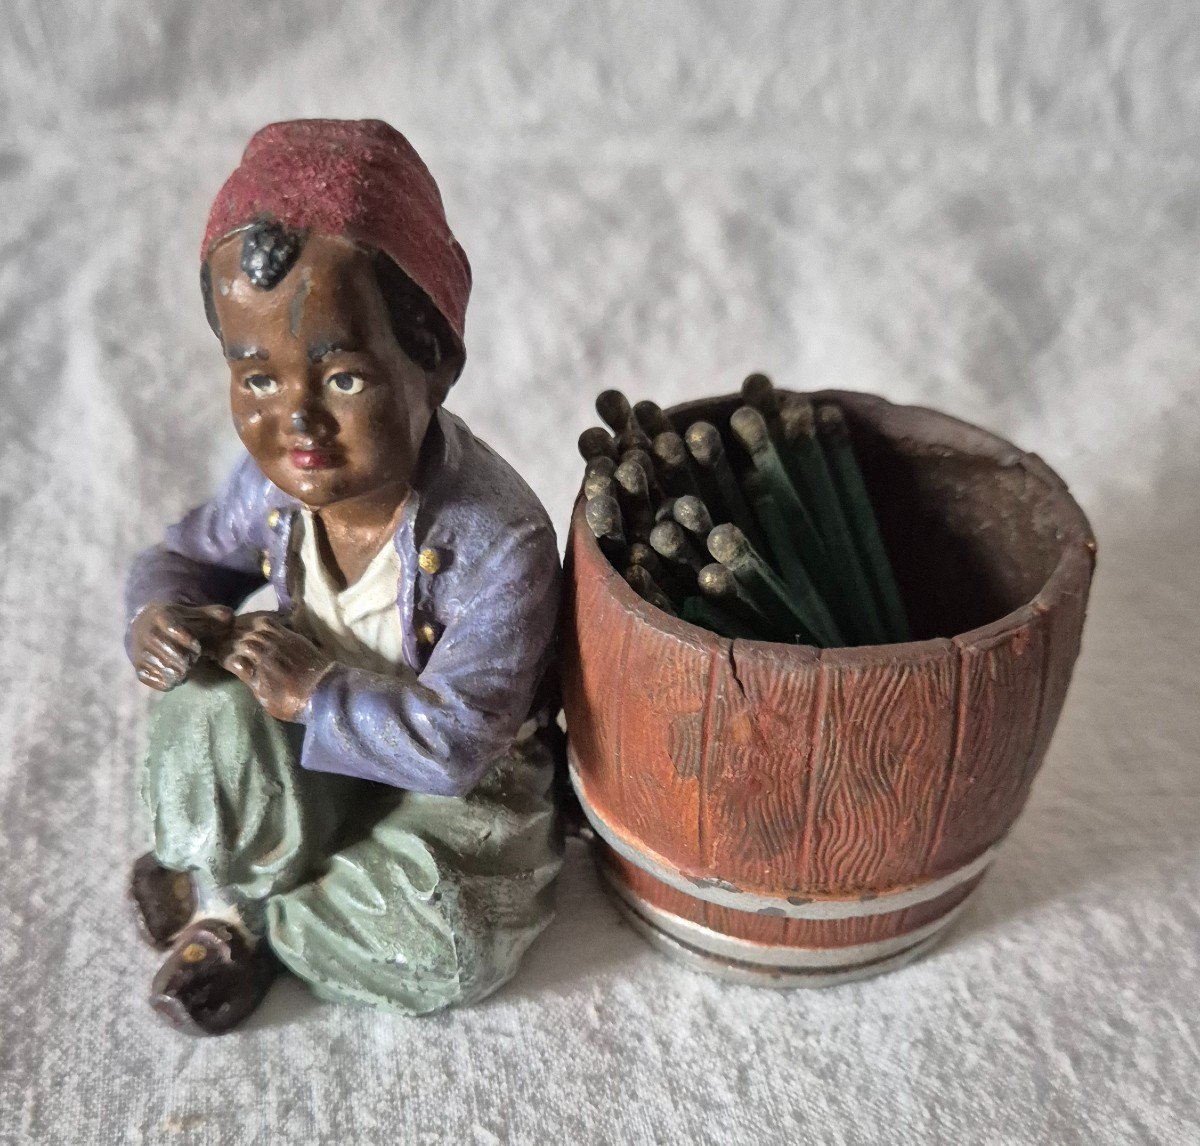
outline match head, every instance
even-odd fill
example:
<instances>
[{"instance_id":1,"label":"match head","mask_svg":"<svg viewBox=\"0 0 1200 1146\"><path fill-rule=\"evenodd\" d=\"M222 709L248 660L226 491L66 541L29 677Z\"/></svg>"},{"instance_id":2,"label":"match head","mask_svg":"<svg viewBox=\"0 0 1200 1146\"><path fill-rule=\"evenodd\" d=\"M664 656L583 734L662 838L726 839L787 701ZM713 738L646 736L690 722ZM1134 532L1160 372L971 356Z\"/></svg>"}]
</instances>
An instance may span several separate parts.
<instances>
[{"instance_id":1,"label":"match head","mask_svg":"<svg viewBox=\"0 0 1200 1146\"><path fill-rule=\"evenodd\" d=\"M744 405L734 412L730 419L731 431L743 447L752 455L759 453L768 448L770 441L768 426L763 416L758 410Z\"/></svg>"},{"instance_id":2,"label":"match head","mask_svg":"<svg viewBox=\"0 0 1200 1146\"><path fill-rule=\"evenodd\" d=\"M706 537L713 527L713 521L707 508L701 498L691 495L685 495L675 500L672 511L673 519L690 532Z\"/></svg>"},{"instance_id":3,"label":"match head","mask_svg":"<svg viewBox=\"0 0 1200 1146\"><path fill-rule=\"evenodd\" d=\"M685 534L677 522L672 520L658 522L650 532L650 545L658 555L673 561L680 561L684 559L687 551L687 543Z\"/></svg>"},{"instance_id":4,"label":"match head","mask_svg":"<svg viewBox=\"0 0 1200 1146\"><path fill-rule=\"evenodd\" d=\"M615 441L609 433L601 427L591 427L583 431L578 437L578 451L585 461L590 461L598 457L610 457L615 463L618 457L618 451Z\"/></svg>"},{"instance_id":5,"label":"match head","mask_svg":"<svg viewBox=\"0 0 1200 1146\"><path fill-rule=\"evenodd\" d=\"M723 444L717 427L708 422L698 421L688 427L685 437L687 447L693 458L701 465L707 468L715 466L724 454Z\"/></svg>"},{"instance_id":6,"label":"match head","mask_svg":"<svg viewBox=\"0 0 1200 1146\"><path fill-rule=\"evenodd\" d=\"M645 474L648 483L652 482L655 476L654 463L646 449L635 447L625 450L622 454L620 460L621 464L631 462L640 466Z\"/></svg>"},{"instance_id":7,"label":"match head","mask_svg":"<svg viewBox=\"0 0 1200 1146\"><path fill-rule=\"evenodd\" d=\"M656 436L653 441L653 449L655 457L659 460L668 471L676 471L685 468L687 459L687 451L682 438L677 432L664 432Z\"/></svg>"},{"instance_id":8,"label":"match head","mask_svg":"<svg viewBox=\"0 0 1200 1146\"><path fill-rule=\"evenodd\" d=\"M642 400L633 405L633 415L639 425L649 437L653 438L661 433L673 431L673 427L669 419L658 404L650 400Z\"/></svg>"},{"instance_id":9,"label":"match head","mask_svg":"<svg viewBox=\"0 0 1200 1146\"><path fill-rule=\"evenodd\" d=\"M613 477L599 472L587 472L584 477L583 488L585 499L590 500L599 495L615 495L615 483Z\"/></svg>"},{"instance_id":10,"label":"match head","mask_svg":"<svg viewBox=\"0 0 1200 1146\"><path fill-rule=\"evenodd\" d=\"M594 535L598 538L623 538L624 534L620 507L616 499L610 495L601 494L587 501L585 507L585 518Z\"/></svg>"},{"instance_id":11,"label":"match head","mask_svg":"<svg viewBox=\"0 0 1200 1146\"><path fill-rule=\"evenodd\" d=\"M647 543L640 541L636 541L629 546L628 560L630 566L640 566L646 569L652 576L656 577L661 573L662 567L659 557Z\"/></svg>"},{"instance_id":12,"label":"match head","mask_svg":"<svg viewBox=\"0 0 1200 1146\"><path fill-rule=\"evenodd\" d=\"M654 584L652 576L644 566L631 564L623 573L624 578L639 594L644 596L653 590Z\"/></svg>"},{"instance_id":13,"label":"match head","mask_svg":"<svg viewBox=\"0 0 1200 1146\"><path fill-rule=\"evenodd\" d=\"M631 497L640 501L649 499L649 485L647 475L640 461L627 457L616 468L614 475L615 481L622 490Z\"/></svg>"},{"instance_id":14,"label":"match head","mask_svg":"<svg viewBox=\"0 0 1200 1146\"><path fill-rule=\"evenodd\" d=\"M599 475L612 478L617 463L605 454L588 460L585 466L585 477L593 475Z\"/></svg>"},{"instance_id":15,"label":"match head","mask_svg":"<svg viewBox=\"0 0 1200 1146\"><path fill-rule=\"evenodd\" d=\"M811 436L815 429L814 409L810 401L797 395L789 395L780 407L780 418L784 439L789 442L795 442L806 436Z\"/></svg>"},{"instance_id":16,"label":"match head","mask_svg":"<svg viewBox=\"0 0 1200 1146\"><path fill-rule=\"evenodd\" d=\"M718 562L702 567L697 576L698 586L703 595L717 601L728 601L737 598L736 580L731 570Z\"/></svg>"},{"instance_id":17,"label":"match head","mask_svg":"<svg viewBox=\"0 0 1200 1146\"><path fill-rule=\"evenodd\" d=\"M774 414L778 408L779 398L769 377L761 373L752 373L742 382L741 393L745 403L765 414Z\"/></svg>"},{"instance_id":18,"label":"match head","mask_svg":"<svg viewBox=\"0 0 1200 1146\"><path fill-rule=\"evenodd\" d=\"M651 440L631 416L630 422L616 435L616 444L618 449L622 454L634 449L643 449L648 451L651 446Z\"/></svg>"},{"instance_id":19,"label":"match head","mask_svg":"<svg viewBox=\"0 0 1200 1146\"><path fill-rule=\"evenodd\" d=\"M816 413L817 424L821 432L831 437L843 439L849 436L845 419L842 411L838 406L830 404L823 404L817 408Z\"/></svg>"},{"instance_id":20,"label":"match head","mask_svg":"<svg viewBox=\"0 0 1200 1146\"><path fill-rule=\"evenodd\" d=\"M708 550L715 560L723 564L735 563L748 554L750 548L749 543L740 529L731 523L724 523L715 527L709 534L707 540Z\"/></svg>"},{"instance_id":21,"label":"match head","mask_svg":"<svg viewBox=\"0 0 1200 1146\"><path fill-rule=\"evenodd\" d=\"M600 417L616 434L624 431L633 417L632 409L625 395L620 390L610 389L599 393L595 400L595 410Z\"/></svg>"}]
</instances>

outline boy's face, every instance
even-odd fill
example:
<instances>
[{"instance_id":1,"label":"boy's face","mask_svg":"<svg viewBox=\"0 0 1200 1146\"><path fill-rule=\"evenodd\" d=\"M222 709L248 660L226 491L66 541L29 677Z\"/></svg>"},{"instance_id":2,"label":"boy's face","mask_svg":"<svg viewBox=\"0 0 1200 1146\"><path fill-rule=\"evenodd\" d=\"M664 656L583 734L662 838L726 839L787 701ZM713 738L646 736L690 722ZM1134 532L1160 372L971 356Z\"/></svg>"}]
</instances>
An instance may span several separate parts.
<instances>
[{"instance_id":1,"label":"boy's face","mask_svg":"<svg viewBox=\"0 0 1200 1146\"><path fill-rule=\"evenodd\" d=\"M240 269L241 237L234 234L210 255L213 301L231 374L231 408L238 435L266 477L285 492L315 509L350 498L407 491L432 412L445 395L450 377L426 373L399 349L368 253L344 239L312 234L288 274L272 290L257 289Z\"/></svg>"}]
</instances>

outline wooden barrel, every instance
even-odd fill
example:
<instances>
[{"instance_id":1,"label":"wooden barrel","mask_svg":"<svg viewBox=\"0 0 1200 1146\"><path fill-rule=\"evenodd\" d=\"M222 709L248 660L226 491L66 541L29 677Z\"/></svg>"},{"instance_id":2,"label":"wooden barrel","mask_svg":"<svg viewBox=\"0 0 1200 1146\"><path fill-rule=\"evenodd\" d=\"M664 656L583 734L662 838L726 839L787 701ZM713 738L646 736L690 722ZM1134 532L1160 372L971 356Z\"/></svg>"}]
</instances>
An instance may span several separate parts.
<instances>
[{"instance_id":1,"label":"wooden barrel","mask_svg":"<svg viewBox=\"0 0 1200 1146\"><path fill-rule=\"evenodd\" d=\"M572 781L595 835L599 870L627 917L646 937L684 962L750 983L822 986L891 970L929 947L975 889L1026 800L1059 716L1078 651L1096 546L1084 513L1046 463L985 431L929 409L900 406L869 395L828 391L809 396L842 405L917 639L901 644L836 649L725 639L657 610L635 594L600 552L577 502L568 541L563 674ZM681 430L696 419L724 420L741 401L734 396L687 404L668 412Z\"/></svg>"}]
</instances>

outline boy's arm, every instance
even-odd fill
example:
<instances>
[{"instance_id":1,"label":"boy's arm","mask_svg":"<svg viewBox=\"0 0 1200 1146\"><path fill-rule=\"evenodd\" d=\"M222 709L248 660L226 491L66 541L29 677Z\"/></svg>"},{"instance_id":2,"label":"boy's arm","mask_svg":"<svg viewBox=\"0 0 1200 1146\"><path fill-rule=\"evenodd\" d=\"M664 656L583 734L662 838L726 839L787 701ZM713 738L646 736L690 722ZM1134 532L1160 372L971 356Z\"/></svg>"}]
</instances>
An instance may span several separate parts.
<instances>
[{"instance_id":1,"label":"boy's arm","mask_svg":"<svg viewBox=\"0 0 1200 1146\"><path fill-rule=\"evenodd\" d=\"M266 581L260 569L260 553L266 542L266 518L269 484L248 455L244 457L216 497L193 510L167 531L163 542L142 552L135 560L126 584L126 647L132 658L131 623L150 604L235 606Z\"/></svg>"},{"instance_id":2,"label":"boy's arm","mask_svg":"<svg viewBox=\"0 0 1200 1146\"><path fill-rule=\"evenodd\" d=\"M356 776L411 790L446 795L467 793L511 742L530 712L536 690L553 659L561 573L553 528L541 521L512 530L456 589L462 613L446 627L421 674L382 675L335 664L320 680L301 718L306 726L301 764L308 769Z\"/></svg>"}]
</instances>

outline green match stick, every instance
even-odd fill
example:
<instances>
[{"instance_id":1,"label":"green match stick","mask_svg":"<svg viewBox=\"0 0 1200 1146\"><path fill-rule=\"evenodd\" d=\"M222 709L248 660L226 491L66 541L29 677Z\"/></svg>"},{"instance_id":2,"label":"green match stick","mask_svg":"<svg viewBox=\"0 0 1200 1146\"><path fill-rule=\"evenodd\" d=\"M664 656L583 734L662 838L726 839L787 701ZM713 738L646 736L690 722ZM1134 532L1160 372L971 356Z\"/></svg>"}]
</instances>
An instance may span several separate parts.
<instances>
[{"instance_id":1,"label":"green match stick","mask_svg":"<svg viewBox=\"0 0 1200 1146\"><path fill-rule=\"evenodd\" d=\"M686 445L700 472L700 481L705 503L716 521L727 521L738 525L756 547L765 547L765 541L743 496L727 459L720 433L713 424L705 422L696 422L689 427L685 436Z\"/></svg>"},{"instance_id":2,"label":"green match stick","mask_svg":"<svg viewBox=\"0 0 1200 1146\"><path fill-rule=\"evenodd\" d=\"M661 483L667 493L676 496L696 492L696 479L691 467L690 458L682 437L673 430L656 435L652 444L652 451L657 463L657 467Z\"/></svg>"},{"instance_id":3,"label":"green match stick","mask_svg":"<svg viewBox=\"0 0 1200 1146\"><path fill-rule=\"evenodd\" d=\"M755 549L736 525L725 523L715 527L708 537L708 550L716 560L733 572L745 596L771 623L775 631L786 635L789 640L798 635L805 638L809 643L822 644L792 600L788 589Z\"/></svg>"},{"instance_id":4,"label":"green match stick","mask_svg":"<svg viewBox=\"0 0 1200 1146\"><path fill-rule=\"evenodd\" d=\"M844 638L827 605L814 585L796 549L785 519L774 500L764 489L761 475L755 471L745 475L744 482L746 493L776 559L778 567L797 607L801 609L811 631L818 636L825 645L833 647L845 644Z\"/></svg>"},{"instance_id":5,"label":"green match stick","mask_svg":"<svg viewBox=\"0 0 1200 1146\"><path fill-rule=\"evenodd\" d=\"M670 600L657 584L649 572L643 566L633 565L625 570L624 577L628 584L644 599L654 606L671 615L675 615L675 610Z\"/></svg>"},{"instance_id":6,"label":"green match stick","mask_svg":"<svg viewBox=\"0 0 1200 1146\"><path fill-rule=\"evenodd\" d=\"M881 643L888 640L871 587L861 562L833 480L815 430L815 416L810 402L801 399L786 403L781 416L793 466L812 512L813 520L825 544L830 566L839 575L836 591L831 593L821 584L831 604L838 608L843 627L862 643Z\"/></svg>"},{"instance_id":7,"label":"green match stick","mask_svg":"<svg viewBox=\"0 0 1200 1146\"><path fill-rule=\"evenodd\" d=\"M769 622L747 599L732 571L719 563L711 563L702 568L697 576L697 584L702 596L725 613L731 616L747 631L756 634L755 639L771 640Z\"/></svg>"},{"instance_id":8,"label":"green match stick","mask_svg":"<svg viewBox=\"0 0 1200 1146\"><path fill-rule=\"evenodd\" d=\"M680 613L682 619L729 639L769 640L759 630L746 624L711 601L701 596L690 596L684 599Z\"/></svg>"},{"instance_id":9,"label":"green match stick","mask_svg":"<svg viewBox=\"0 0 1200 1146\"><path fill-rule=\"evenodd\" d=\"M618 460L619 454L615 440L603 427L591 427L583 431L578 437L578 451L586 462L602 456L611 458L614 463Z\"/></svg>"},{"instance_id":10,"label":"green match stick","mask_svg":"<svg viewBox=\"0 0 1200 1146\"><path fill-rule=\"evenodd\" d=\"M910 630L897 583L878 526L877 519L849 438L849 433L842 410L832 405L822 405L816 412L818 432L832 478L859 555L874 592L883 624L889 638L894 641L910 640Z\"/></svg>"},{"instance_id":11,"label":"green match stick","mask_svg":"<svg viewBox=\"0 0 1200 1146\"><path fill-rule=\"evenodd\" d=\"M627 545L619 503L615 497L602 494L588 500L585 505L585 518L601 549L615 567L619 569L624 568L627 562Z\"/></svg>"},{"instance_id":12,"label":"green match stick","mask_svg":"<svg viewBox=\"0 0 1200 1146\"><path fill-rule=\"evenodd\" d=\"M782 515L792 538L792 546L822 596L829 600L838 600L838 586L824 542L800 496L793 485L771 437L765 420L759 412L751 407L740 407L730 418L731 431L749 455L757 472L761 476L763 491L771 497Z\"/></svg>"},{"instance_id":13,"label":"green match stick","mask_svg":"<svg viewBox=\"0 0 1200 1146\"><path fill-rule=\"evenodd\" d=\"M674 428L670 420L658 404L650 400L642 400L633 405L633 415L638 424L649 438L654 439L658 434L666 432L673 432Z\"/></svg>"},{"instance_id":14,"label":"green match stick","mask_svg":"<svg viewBox=\"0 0 1200 1146\"><path fill-rule=\"evenodd\" d=\"M639 461L631 458L620 462L614 473L614 479L617 486L617 497L633 537L640 540L647 539L654 522L654 514L646 472Z\"/></svg>"}]
</instances>

